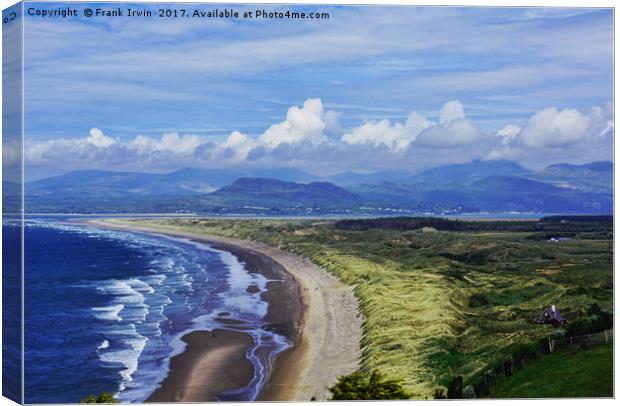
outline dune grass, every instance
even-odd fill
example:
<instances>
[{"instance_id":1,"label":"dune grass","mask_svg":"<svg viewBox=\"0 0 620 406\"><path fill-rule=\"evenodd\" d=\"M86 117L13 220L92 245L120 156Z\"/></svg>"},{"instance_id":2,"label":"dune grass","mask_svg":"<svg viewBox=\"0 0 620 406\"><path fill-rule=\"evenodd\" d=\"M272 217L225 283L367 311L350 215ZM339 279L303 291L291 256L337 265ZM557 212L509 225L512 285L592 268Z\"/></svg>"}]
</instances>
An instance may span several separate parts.
<instances>
[{"instance_id":1,"label":"dune grass","mask_svg":"<svg viewBox=\"0 0 620 406\"><path fill-rule=\"evenodd\" d=\"M573 240L557 243L527 239L528 233L493 232L443 232L427 229L412 231L369 230L357 231L335 229L331 221L263 220L160 219L139 221L165 229L180 230L260 241L298 254L311 260L348 284L353 285L365 318L364 327L362 369L379 371L390 378L402 379L406 389L417 398L431 397L435 387L444 386L457 374L466 379L483 370L492 362L507 355L507 347L512 344L529 342L552 333L552 327L530 322L545 307L554 303L567 314L595 302L606 308L612 308L612 240ZM472 297L485 298L480 302L473 301Z\"/></svg>"}]
</instances>

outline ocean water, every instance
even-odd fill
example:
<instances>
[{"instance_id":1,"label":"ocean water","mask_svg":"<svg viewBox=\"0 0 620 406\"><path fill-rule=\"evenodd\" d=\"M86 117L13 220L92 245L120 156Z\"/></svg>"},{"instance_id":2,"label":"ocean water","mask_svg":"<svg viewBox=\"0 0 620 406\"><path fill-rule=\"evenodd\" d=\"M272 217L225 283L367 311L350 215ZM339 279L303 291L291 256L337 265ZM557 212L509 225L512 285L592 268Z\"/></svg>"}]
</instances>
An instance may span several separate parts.
<instances>
[{"instance_id":1,"label":"ocean water","mask_svg":"<svg viewBox=\"0 0 620 406\"><path fill-rule=\"evenodd\" d=\"M100 229L77 225L37 220L27 222L25 229L25 400L29 403L74 403L90 394L112 391L121 402L142 402L153 392L167 375L170 358L184 350L182 336L192 331L219 328L240 329L252 335L254 343L246 355L255 368L254 378L248 386L223 394L221 400L254 400L268 375L274 357L290 345L285 337L263 329L268 304L259 297L269 281L261 275L247 272L243 263L230 253L187 240L139 233ZM223 315L243 322L236 326L223 325L215 319ZM248 286L256 286L259 291L252 293L247 291Z\"/></svg>"}]
</instances>

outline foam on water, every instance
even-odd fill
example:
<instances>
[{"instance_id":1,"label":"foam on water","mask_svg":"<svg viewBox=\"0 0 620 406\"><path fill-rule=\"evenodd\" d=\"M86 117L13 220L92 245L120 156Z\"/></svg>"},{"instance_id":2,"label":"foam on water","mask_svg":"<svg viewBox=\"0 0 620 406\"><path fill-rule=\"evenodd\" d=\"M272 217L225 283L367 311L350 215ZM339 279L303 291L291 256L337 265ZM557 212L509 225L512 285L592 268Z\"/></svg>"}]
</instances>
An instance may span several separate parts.
<instances>
[{"instance_id":1,"label":"foam on water","mask_svg":"<svg viewBox=\"0 0 620 406\"><path fill-rule=\"evenodd\" d=\"M157 236L151 234L100 229L75 225L40 222L32 222L29 227L52 227L66 233L79 233L87 238L117 241L143 254L149 267L134 275L106 277L107 269L93 268L99 278L95 281L85 281L79 284L80 289L98 294L104 303L89 309L97 324L97 332L103 339L93 346L102 366L118 369L117 398L123 402L143 402L159 385L168 373L170 358L182 352L186 345L180 338L193 331L224 329L242 331L251 335L254 343L245 355L254 367L254 376L249 386L222 394L222 400L255 400L272 367L273 357L291 345L285 337L263 329L269 305L260 296L267 288L268 279L261 275L248 272L244 265L232 253L214 249L203 244L181 238ZM230 318L238 320L241 324L231 326L218 321L221 312L227 312ZM256 286L256 290L247 291L248 286Z\"/></svg>"},{"instance_id":2,"label":"foam on water","mask_svg":"<svg viewBox=\"0 0 620 406\"><path fill-rule=\"evenodd\" d=\"M93 307L92 309L94 317L100 320L111 320L122 321L123 319L118 314L124 309L124 305L120 304L118 305L114 305L106 307Z\"/></svg>"},{"instance_id":3,"label":"foam on water","mask_svg":"<svg viewBox=\"0 0 620 406\"><path fill-rule=\"evenodd\" d=\"M109 341L108 341L104 339L102 343L97 347L97 350L101 350L104 349L109 348L110 345Z\"/></svg>"}]
</instances>

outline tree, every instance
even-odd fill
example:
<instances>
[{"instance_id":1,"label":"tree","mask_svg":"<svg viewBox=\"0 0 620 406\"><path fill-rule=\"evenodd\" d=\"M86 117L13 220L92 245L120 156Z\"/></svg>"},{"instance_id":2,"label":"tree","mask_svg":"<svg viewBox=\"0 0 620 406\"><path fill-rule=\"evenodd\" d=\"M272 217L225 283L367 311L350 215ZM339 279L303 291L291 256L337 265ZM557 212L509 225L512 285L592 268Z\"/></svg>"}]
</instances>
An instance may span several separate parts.
<instances>
[{"instance_id":1,"label":"tree","mask_svg":"<svg viewBox=\"0 0 620 406\"><path fill-rule=\"evenodd\" d=\"M448 396L447 394L448 399L462 399L463 397L463 380L462 376L458 375L460 376L455 376L451 382L448 387Z\"/></svg>"},{"instance_id":2,"label":"tree","mask_svg":"<svg viewBox=\"0 0 620 406\"><path fill-rule=\"evenodd\" d=\"M118 403L118 402L111 393L106 392L102 392L99 396L91 395L93 394L89 395L84 399L80 400L80 403Z\"/></svg>"},{"instance_id":3,"label":"tree","mask_svg":"<svg viewBox=\"0 0 620 406\"><path fill-rule=\"evenodd\" d=\"M379 373L375 371L371 372L369 376L367 376L359 370L354 373L340 377L338 381L333 387L329 388L333 395L332 400L401 400L411 398L411 394L404 390L400 381L391 379L386 379Z\"/></svg>"},{"instance_id":4,"label":"tree","mask_svg":"<svg viewBox=\"0 0 620 406\"><path fill-rule=\"evenodd\" d=\"M574 321L567 325L566 330L566 337L585 335L591 332L592 323L592 319L589 317L583 317Z\"/></svg>"}]
</instances>

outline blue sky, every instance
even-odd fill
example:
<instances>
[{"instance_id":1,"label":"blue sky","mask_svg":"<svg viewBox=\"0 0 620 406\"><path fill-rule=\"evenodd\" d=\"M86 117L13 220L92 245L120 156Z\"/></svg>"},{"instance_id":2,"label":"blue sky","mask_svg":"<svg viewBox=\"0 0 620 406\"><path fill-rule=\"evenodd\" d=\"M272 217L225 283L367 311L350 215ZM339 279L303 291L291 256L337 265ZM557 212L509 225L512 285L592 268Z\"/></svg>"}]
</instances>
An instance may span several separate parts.
<instances>
[{"instance_id":1,"label":"blue sky","mask_svg":"<svg viewBox=\"0 0 620 406\"><path fill-rule=\"evenodd\" d=\"M534 167L560 161L577 162L612 158L613 47L613 14L611 9L355 7L250 7L233 6L236 10L274 9L330 12L330 20L256 20L88 18L25 18L26 158L31 177L85 168L164 171L186 166L220 167L233 166L293 166L316 173L349 170L418 169L429 166L475 159L512 159ZM28 3L31 7L53 9L63 6L58 3ZM72 7L110 8L111 4L81 4ZM225 8L212 4L201 9Z\"/></svg>"}]
</instances>

